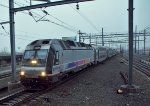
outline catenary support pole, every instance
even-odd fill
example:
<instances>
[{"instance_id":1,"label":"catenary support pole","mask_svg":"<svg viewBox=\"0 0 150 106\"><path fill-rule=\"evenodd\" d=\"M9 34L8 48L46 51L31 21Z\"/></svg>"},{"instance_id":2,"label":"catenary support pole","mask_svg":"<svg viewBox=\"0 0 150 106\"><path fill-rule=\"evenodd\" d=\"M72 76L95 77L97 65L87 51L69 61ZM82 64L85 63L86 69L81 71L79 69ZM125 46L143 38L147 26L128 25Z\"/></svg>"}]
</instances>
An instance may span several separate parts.
<instances>
[{"instance_id":1,"label":"catenary support pole","mask_svg":"<svg viewBox=\"0 0 150 106\"><path fill-rule=\"evenodd\" d=\"M128 76L129 74L128 79L128 84L124 85L122 85L120 89L118 91L121 89L122 92L127 93L136 93L140 91L140 90L139 86L133 85L132 82L132 78L133 64L133 9L134 11L133 6L133 0L128 0L129 6L128 11L129 19L128 17L129 21L128 26L129 30L128 28L129 34L129 71Z\"/></svg>"},{"instance_id":2,"label":"catenary support pole","mask_svg":"<svg viewBox=\"0 0 150 106\"><path fill-rule=\"evenodd\" d=\"M137 38L137 33L136 35L137 31L137 24L135 27L135 35L134 33L135 39L135 54L137 50L136 46Z\"/></svg>"},{"instance_id":3,"label":"catenary support pole","mask_svg":"<svg viewBox=\"0 0 150 106\"><path fill-rule=\"evenodd\" d=\"M102 29L102 46L104 46L104 40L103 31L103 27Z\"/></svg>"},{"instance_id":4,"label":"catenary support pole","mask_svg":"<svg viewBox=\"0 0 150 106\"><path fill-rule=\"evenodd\" d=\"M15 47L15 33L14 18L14 14L13 10L14 6L14 0L9 0L9 12L10 26L10 39L11 53L11 60L12 74L12 82L15 82L16 78L16 62Z\"/></svg>"},{"instance_id":5,"label":"catenary support pole","mask_svg":"<svg viewBox=\"0 0 150 106\"><path fill-rule=\"evenodd\" d=\"M139 34L138 36L138 55L139 53Z\"/></svg>"},{"instance_id":6,"label":"catenary support pole","mask_svg":"<svg viewBox=\"0 0 150 106\"><path fill-rule=\"evenodd\" d=\"M91 35L90 33L89 40L90 45L91 43Z\"/></svg>"},{"instance_id":7,"label":"catenary support pole","mask_svg":"<svg viewBox=\"0 0 150 106\"><path fill-rule=\"evenodd\" d=\"M146 36L145 38L146 33L146 29L144 29L144 56L145 54L145 44Z\"/></svg>"},{"instance_id":8,"label":"catenary support pole","mask_svg":"<svg viewBox=\"0 0 150 106\"><path fill-rule=\"evenodd\" d=\"M80 29L78 35L79 33L79 42L81 42L81 32Z\"/></svg>"},{"instance_id":9,"label":"catenary support pole","mask_svg":"<svg viewBox=\"0 0 150 106\"><path fill-rule=\"evenodd\" d=\"M128 28L129 33L129 82L128 83L131 87L132 83L132 75L133 71L132 73L133 69L133 9L134 11L133 6L133 0L128 0L129 6L128 10L129 18L128 17L129 21L128 20L129 24L128 22L129 28L128 26L129 30Z\"/></svg>"},{"instance_id":10,"label":"catenary support pole","mask_svg":"<svg viewBox=\"0 0 150 106\"><path fill-rule=\"evenodd\" d=\"M97 42L98 38L96 37L95 36L96 46L97 48L98 46L98 40Z\"/></svg>"}]
</instances>

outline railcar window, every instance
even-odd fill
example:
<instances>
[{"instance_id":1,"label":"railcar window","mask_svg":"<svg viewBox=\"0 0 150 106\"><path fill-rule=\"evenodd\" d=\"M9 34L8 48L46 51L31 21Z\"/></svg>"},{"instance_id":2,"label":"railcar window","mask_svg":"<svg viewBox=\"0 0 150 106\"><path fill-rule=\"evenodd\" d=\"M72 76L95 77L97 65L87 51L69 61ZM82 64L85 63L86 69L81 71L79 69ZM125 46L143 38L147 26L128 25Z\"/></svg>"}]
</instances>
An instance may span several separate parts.
<instances>
[{"instance_id":1,"label":"railcar window","mask_svg":"<svg viewBox=\"0 0 150 106\"><path fill-rule=\"evenodd\" d=\"M99 50L104 51L107 49L105 48L99 48Z\"/></svg>"},{"instance_id":2,"label":"railcar window","mask_svg":"<svg viewBox=\"0 0 150 106\"><path fill-rule=\"evenodd\" d=\"M76 46L74 42L72 41L67 40L68 44L71 46Z\"/></svg>"},{"instance_id":3,"label":"railcar window","mask_svg":"<svg viewBox=\"0 0 150 106\"><path fill-rule=\"evenodd\" d=\"M59 42L62 48L65 49L65 47L62 41L60 39Z\"/></svg>"},{"instance_id":4,"label":"railcar window","mask_svg":"<svg viewBox=\"0 0 150 106\"><path fill-rule=\"evenodd\" d=\"M80 43L81 47L85 47L85 44L84 43Z\"/></svg>"},{"instance_id":5,"label":"railcar window","mask_svg":"<svg viewBox=\"0 0 150 106\"><path fill-rule=\"evenodd\" d=\"M91 46L93 45L89 44L88 43L89 47L93 47Z\"/></svg>"},{"instance_id":6,"label":"railcar window","mask_svg":"<svg viewBox=\"0 0 150 106\"><path fill-rule=\"evenodd\" d=\"M67 41L64 41L65 45L69 50L70 48L70 47Z\"/></svg>"},{"instance_id":7,"label":"railcar window","mask_svg":"<svg viewBox=\"0 0 150 106\"><path fill-rule=\"evenodd\" d=\"M77 43L78 47L81 47L80 43L78 41Z\"/></svg>"}]
</instances>

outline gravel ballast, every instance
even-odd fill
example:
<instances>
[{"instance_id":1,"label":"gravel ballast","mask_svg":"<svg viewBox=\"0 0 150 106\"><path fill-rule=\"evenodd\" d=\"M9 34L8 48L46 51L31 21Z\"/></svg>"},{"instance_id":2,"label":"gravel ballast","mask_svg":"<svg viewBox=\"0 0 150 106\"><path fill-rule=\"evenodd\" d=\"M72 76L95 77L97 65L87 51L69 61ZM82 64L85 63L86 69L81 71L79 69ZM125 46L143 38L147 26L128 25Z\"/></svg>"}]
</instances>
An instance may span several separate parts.
<instances>
[{"instance_id":1,"label":"gravel ballast","mask_svg":"<svg viewBox=\"0 0 150 106\"><path fill-rule=\"evenodd\" d=\"M121 85L124 85L119 73L121 71L127 72L128 70L128 66L123 63L120 62L120 56L116 56L104 62L104 64L100 64L94 67L88 69L84 72L71 80L60 86L51 91L36 98L29 103L29 105L34 106L150 106L150 80L145 77L145 76L134 70L133 75L133 82L134 84L139 86L142 90L138 93L132 94L117 94L117 89L119 89Z\"/></svg>"}]
</instances>

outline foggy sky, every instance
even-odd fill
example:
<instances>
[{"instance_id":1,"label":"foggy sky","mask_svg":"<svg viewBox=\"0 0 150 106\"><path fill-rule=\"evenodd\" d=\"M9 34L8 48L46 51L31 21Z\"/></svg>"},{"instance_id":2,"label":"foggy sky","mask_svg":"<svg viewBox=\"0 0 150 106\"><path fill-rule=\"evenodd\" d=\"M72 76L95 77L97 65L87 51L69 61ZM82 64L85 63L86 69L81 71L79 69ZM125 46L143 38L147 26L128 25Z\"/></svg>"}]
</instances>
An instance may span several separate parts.
<instances>
[{"instance_id":1,"label":"foggy sky","mask_svg":"<svg viewBox=\"0 0 150 106\"><path fill-rule=\"evenodd\" d=\"M91 33L101 33L101 28L103 27L104 28L104 32L110 33L111 32L116 32L127 33L128 31L128 10L127 12L128 4L128 0L97 0L88 2L80 3L79 4L79 10L78 10L81 14L80 16L76 10L76 4L70 4L59 6L44 8L48 13L66 23L74 27L75 30L81 30L82 32ZM24 50L25 46L30 42L36 39L41 39L48 38L50 39L57 38L61 39L61 37L72 36L77 36L77 31L73 32L71 31L49 22L35 22L33 18L32 17L21 12L19 12L15 14L15 20L16 46L16 50L19 51ZM150 16L149 12L150 8L149 3L150 5L150 0L134 0L134 26L137 25L138 30L142 30L145 28L150 27ZM10 44L9 37L6 35L0 35L1 36L0 43L0 50L6 47L10 52ZM5 7L0 6L0 22L9 20L8 13L8 8L3 8ZM62 24L62 23L50 16L46 16L45 18L46 18L57 23ZM39 9L35 9L37 10L31 10L31 11L39 14L42 16L45 14ZM0 0L0 4L8 5L8 0ZM9 31L9 24L5 25L3 25L8 33ZM81 15L84 15L93 25L93 26L82 17ZM16 1L24 4L28 4L23 0L16 0ZM6 34L6 32L0 27L0 33L2 33Z\"/></svg>"}]
</instances>

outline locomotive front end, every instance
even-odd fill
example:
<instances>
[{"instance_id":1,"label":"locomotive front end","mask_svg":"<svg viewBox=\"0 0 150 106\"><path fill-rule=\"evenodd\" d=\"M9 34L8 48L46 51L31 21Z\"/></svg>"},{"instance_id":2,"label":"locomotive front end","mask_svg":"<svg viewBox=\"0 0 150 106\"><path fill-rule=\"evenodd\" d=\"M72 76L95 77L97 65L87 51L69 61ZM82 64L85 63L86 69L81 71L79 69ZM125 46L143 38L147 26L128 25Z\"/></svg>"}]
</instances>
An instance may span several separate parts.
<instances>
[{"instance_id":1,"label":"locomotive front end","mask_svg":"<svg viewBox=\"0 0 150 106\"><path fill-rule=\"evenodd\" d=\"M31 50L26 50L23 57L21 70L20 73L21 83L26 87L31 87L35 86L36 87L40 85L44 85L44 84L49 82L49 79L47 78L48 70L46 70L46 65L47 61L48 51L47 49L35 49Z\"/></svg>"}]
</instances>

